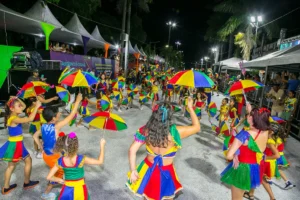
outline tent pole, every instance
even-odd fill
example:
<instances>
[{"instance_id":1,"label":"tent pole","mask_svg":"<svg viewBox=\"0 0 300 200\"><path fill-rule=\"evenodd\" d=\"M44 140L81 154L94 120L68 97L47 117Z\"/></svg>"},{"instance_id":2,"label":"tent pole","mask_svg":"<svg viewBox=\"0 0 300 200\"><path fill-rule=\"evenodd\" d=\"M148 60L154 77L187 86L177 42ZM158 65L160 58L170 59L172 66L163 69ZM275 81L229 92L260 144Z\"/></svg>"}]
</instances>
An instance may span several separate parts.
<instances>
[{"instance_id":1,"label":"tent pole","mask_svg":"<svg viewBox=\"0 0 300 200\"><path fill-rule=\"evenodd\" d=\"M259 106L262 107L264 94L265 89L266 85L265 87L267 80L268 66L266 66L264 80L264 87L262 88L261 99L260 97L260 102Z\"/></svg>"}]
</instances>

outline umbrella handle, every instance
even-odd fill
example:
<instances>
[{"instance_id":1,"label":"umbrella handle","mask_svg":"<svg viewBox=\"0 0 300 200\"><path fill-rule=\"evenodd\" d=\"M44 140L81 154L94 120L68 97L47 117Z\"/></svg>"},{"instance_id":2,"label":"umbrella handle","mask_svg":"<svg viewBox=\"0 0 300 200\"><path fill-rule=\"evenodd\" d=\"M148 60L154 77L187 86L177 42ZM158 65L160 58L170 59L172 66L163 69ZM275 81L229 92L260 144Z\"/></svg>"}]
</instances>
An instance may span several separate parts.
<instances>
[{"instance_id":1,"label":"umbrella handle","mask_svg":"<svg viewBox=\"0 0 300 200\"><path fill-rule=\"evenodd\" d=\"M246 103L250 103L248 101L245 93L243 89L243 97L244 95L246 105L248 104Z\"/></svg>"}]
</instances>

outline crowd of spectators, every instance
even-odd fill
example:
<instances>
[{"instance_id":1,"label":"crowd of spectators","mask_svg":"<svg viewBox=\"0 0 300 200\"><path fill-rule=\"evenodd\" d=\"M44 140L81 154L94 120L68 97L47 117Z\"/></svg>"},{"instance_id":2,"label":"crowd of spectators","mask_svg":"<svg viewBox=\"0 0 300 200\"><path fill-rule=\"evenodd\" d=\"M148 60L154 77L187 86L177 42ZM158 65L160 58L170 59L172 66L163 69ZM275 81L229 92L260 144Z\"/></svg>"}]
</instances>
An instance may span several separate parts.
<instances>
[{"instance_id":1,"label":"crowd of spectators","mask_svg":"<svg viewBox=\"0 0 300 200\"><path fill-rule=\"evenodd\" d=\"M59 42L56 42L54 46L53 43L50 43L49 50L51 51L55 51L64 53L73 54L74 50L74 47L70 45L66 44L63 44L62 42L61 46Z\"/></svg>"}]
</instances>

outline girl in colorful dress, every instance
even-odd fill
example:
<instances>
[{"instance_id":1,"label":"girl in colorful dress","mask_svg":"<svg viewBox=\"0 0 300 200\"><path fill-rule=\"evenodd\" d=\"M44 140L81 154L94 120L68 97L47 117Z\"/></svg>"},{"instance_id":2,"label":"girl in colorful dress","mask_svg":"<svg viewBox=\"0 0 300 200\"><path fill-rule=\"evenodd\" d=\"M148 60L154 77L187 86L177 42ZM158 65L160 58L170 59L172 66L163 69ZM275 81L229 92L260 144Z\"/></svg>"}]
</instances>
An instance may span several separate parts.
<instances>
[{"instance_id":1,"label":"girl in colorful dress","mask_svg":"<svg viewBox=\"0 0 300 200\"><path fill-rule=\"evenodd\" d=\"M271 200L275 199L273 192L270 186L271 180L273 177L280 178L280 176L277 165L276 166L276 161L280 156L278 151L276 147L276 145L273 134L274 134L274 130L278 130L278 124L276 124L272 123L270 127L268 139L267 144L267 146L264 152L265 157L264 160L263 174L264 178L262 179L262 183L269 196ZM250 191L251 192L246 192L244 193L244 197L250 199L250 200L254 200L254 191L253 187Z\"/></svg>"},{"instance_id":2,"label":"girl in colorful dress","mask_svg":"<svg viewBox=\"0 0 300 200\"><path fill-rule=\"evenodd\" d=\"M276 147L279 153L280 157L277 159L276 164L278 166L278 170L280 175L285 182L285 189L287 189L295 187L288 179L284 172L283 173L283 168L285 168L289 167L289 163L286 158L284 154L284 141L285 141L287 136L288 136L284 130L285 129L281 126L283 125L276 124L276 126L272 128L274 133L273 136L273 138L276 143Z\"/></svg>"},{"instance_id":3,"label":"girl in colorful dress","mask_svg":"<svg viewBox=\"0 0 300 200\"><path fill-rule=\"evenodd\" d=\"M247 119L250 125L250 130L246 131L242 130L235 138L227 153L226 158L228 160L233 160L226 168L221 174L221 181L231 186L231 192L233 200L242 200L245 191L249 191L256 188L260 186L262 179L263 153L266 147L270 125L269 119L270 115L270 111L264 108L256 109L258 108L251 109L251 105L247 103L247 109L250 114L249 114Z\"/></svg>"},{"instance_id":4,"label":"girl in colorful dress","mask_svg":"<svg viewBox=\"0 0 300 200\"><path fill-rule=\"evenodd\" d=\"M201 120L201 114L202 108L203 110L206 106L205 100L207 99L203 99L201 95L201 92L198 91L196 94L196 98L194 100L194 107L198 108L199 110L200 108L200 114L198 115L198 119Z\"/></svg>"},{"instance_id":5,"label":"girl in colorful dress","mask_svg":"<svg viewBox=\"0 0 300 200\"><path fill-rule=\"evenodd\" d=\"M6 161L8 162L8 166L5 172L4 177L4 185L1 191L4 196L9 193L17 187L17 184L10 185L10 181L12 173L13 173L16 166L19 161L23 160L25 164L24 171L24 180L23 189L29 189L35 187L40 181L31 181L30 179L32 164L32 160L24 144L23 140L22 125L24 123L28 123L33 121L42 102L37 101L34 109L28 117L20 118L18 115L22 114L26 106L21 100L16 97L11 97L6 104L5 110L6 112L5 123L8 129L8 136L9 134L8 140L0 149L0 160Z\"/></svg>"},{"instance_id":6,"label":"girl in colorful dress","mask_svg":"<svg viewBox=\"0 0 300 200\"><path fill-rule=\"evenodd\" d=\"M226 156L228 148L229 148L230 142L231 141L233 142L235 136L235 132L233 128L239 123L238 119L237 110L235 106L236 103L234 98L231 98L230 101L229 106L229 110L228 114L231 121L230 124L230 128L229 135L225 135L224 133L223 152L225 156Z\"/></svg>"},{"instance_id":7,"label":"girl in colorful dress","mask_svg":"<svg viewBox=\"0 0 300 200\"><path fill-rule=\"evenodd\" d=\"M156 104L156 103L159 99L158 91L159 93L158 81L155 81L152 87L152 88L151 92L153 96L152 107L153 108Z\"/></svg>"},{"instance_id":8,"label":"girl in colorful dress","mask_svg":"<svg viewBox=\"0 0 300 200\"><path fill-rule=\"evenodd\" d=\"M41 106L38 110L37 114L35 115L34 120L30 123L29 128L29 133L33 135L35 132L41 128L41 114L43 109ZM36 106L37 98L35 97L33 97L29 99L29 100L31 104L26 110L27 116L31 116L30 115L34 110ZM41 149L40 151L37 144L34 140L34 148L35 152L34 153L36 156L36 158L41 159L42 157Z\"/></svg>"},{"instance_id":9,"label":"girl in colorful dress","mask_svg":"<svg viewBox=\"0 0 300 200\"><path fill-rule=\"evenodd\" d=\"M60 193L57 199L64 200L89 200L90 196L85 184L84 175L84 165L102 165L104 162L104 158L105 140L101 138L100 145L100 154L98 159L89 158L83 155L78 154L78 147L79 149L78 139L75 133L71 133L67 135L61 132L57 140L54 150L57 153L64 152L64 156L60 157L57 162L54 166L50 171L46 179L51 182L55 182L59 183L63 185ZM64 174L64 179L55 176L58 170L63 170Z\"/></svg>"},{"instance_id":10,"label":"girl in colorful dress","mask_svg":"<svg viewBox=\"0 0 300 200\"><path fill-rule=\"evenodd\" d=\"M104 73L102 73L98 82L96 85L95 89L96 91L96 98L99 99L101 98L104 93L105 95L105 93L107 89L106 77Z\"/></svg>"},{"instance_id":11,"label":"girl in colorful dress","mask_svg":"<svg viewBox=\"0 0 300 200\"><path fill-rule=\"evenodd\" d=\"M221 127L221 122L226 121L228 117L228 113L229 109L228 100L229 102L228 98L224 98L222 101L222 103L220 107L219 122L219 127Z\"/></svg>"},{"instance_id":12,"label":"girl in colorful dress","mask_svg":"<svg viewBox=\"0 0 300 200\"><path fill-rule=\"evenodd\" d=\"M192 98L188 98L188 107L191 111L192 126L177 126L171 122L172 116L172 109L171 105L166 103L156 106L149 120L145 126L140 128L137 132L134 140L129 150L129 155L130 171L128 174L128 180L126 184L131 191L138 196L148 199L158 200L167 199L173 199L178 192L183 188L177 176L173 165L173 161L177 151L181 148L181 139L188 137L200 131L200 124L194 111L193 110L193 102ZM136 156L137 152L145 143L148 154L138 167L136 167Z\"/></svg>"},{"instance_id":13,"label":"girl in colorful dress","mask_svg":"<svg viewBox=\"0 0 300 200\"><path fill-rule=\"evenodd\" d=\"M180 104L178 105L181 105L182 103L183 107L182 105L183 117L185 113L185 107L187 106L187 102L189 95L190 97L190 92L188 88L186 87L184 87L181 92L180 99Z\"/></svg>"},{"instance_id":14,"label":"girl in colorful dress","mask_svg":"<svg viewBox=\"0 0 300 200\"><path fill-rule=\"evenodd\" d=\"M81 119L79 121L76 125L76 127L80 126L83 120L83 118L90 115L90 112L88 108L88 105L90 101L89 101L88 97L84 97L81 103L81 105L79 109L79 114L81 115Z\"/></svg>"}]
</instances>

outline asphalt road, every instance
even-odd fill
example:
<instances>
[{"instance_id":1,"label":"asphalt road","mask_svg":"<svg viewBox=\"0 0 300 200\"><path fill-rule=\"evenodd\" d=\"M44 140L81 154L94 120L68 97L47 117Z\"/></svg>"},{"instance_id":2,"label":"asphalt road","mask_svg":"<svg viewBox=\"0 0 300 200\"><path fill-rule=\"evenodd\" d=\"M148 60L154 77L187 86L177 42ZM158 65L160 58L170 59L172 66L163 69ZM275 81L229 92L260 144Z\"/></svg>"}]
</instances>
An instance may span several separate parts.
<instances>
[{"instance_id":1,"label":"asphalt road","mask_svg":"<svg viewBox=\"0 0 300 200\"><path fill-rule=\"evenodd\" d=\"M146 123L151 113L150 104L146 105L141 112L138 108L137 98L135 99L133 108L128 110L123 109L123 113L118 113L115 108L114 112L120 115L127 123L129 129L119 132L115 132L95 130L88 131L85 127L77 128L75 126L62 128L67 133L73 131L77 133L80 143L79 153L92 157L97 157L99 153L99 139L104 136L107 142L106 146L105 161L104 166L85 166L85 180L92 199L107 200L116 200L139 199L133 195L125 186L126 179L129 168L127 153L129 147L133 140L133 135L138 128ZM219 199L224 200L230 199L230 189L220 182L220 174L227 164L223 156L222 149L222 140L214 135L211 129L206 112L202 112L203 116L201 121L202 131L182 141L183 147L176 155L174 163L180 180L184 189L176 198L178 200L215 200ZM24 163L20 162L12 176L11 183L16 183L20 186L7 196L0 195L0 200L32 200L39 199L47 183L46 176L49 171L42 159L37 159L33 156L32 180L39 180L40 184L36 188L26 191L22 189ZM286 170L286 174L292 182L300 187L300 147L299 142L292 138L289 138L286 145L286 155L291 163L291 167ZM272 186L276 199L295 200L300 199L300 191L297 187L289 190L283 190L284 180L275 180ZM32 155L33 150L33 141L31 135L27 134L28 130L28 125L23 125L25 136L24 140L25 145ZM266 200L270 199L262 186L256 190L255 195L256 199ZM191 122L177 113L174 117L174 122L181 125L188 124ZM0 185L3 186L3 175L7 165L5 162L0 162ZM0 130L0 146L6 141L7 135L5 130ZM145 148L142 148L137 155L137 164L145 157ZM219 106L223 97L221 94L219 97L213 96L213 100ZM60 188L55 188L54 192L59 192ZM95 108L90 108L91 112L95 112Z\"/></svg>"}]
</instances>

